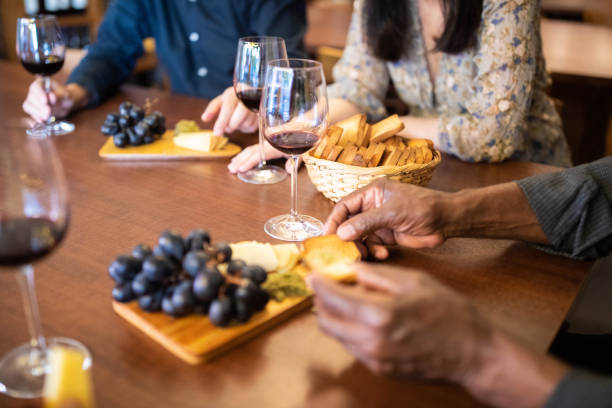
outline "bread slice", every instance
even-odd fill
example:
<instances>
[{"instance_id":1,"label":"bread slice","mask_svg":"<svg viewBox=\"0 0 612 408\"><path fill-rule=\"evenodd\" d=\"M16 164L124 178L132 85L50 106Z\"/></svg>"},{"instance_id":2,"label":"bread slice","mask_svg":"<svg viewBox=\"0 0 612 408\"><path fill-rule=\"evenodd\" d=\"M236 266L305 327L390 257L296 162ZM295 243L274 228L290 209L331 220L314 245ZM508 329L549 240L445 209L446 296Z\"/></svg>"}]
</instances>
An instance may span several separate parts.
<instances>
[{"instance_id":1,"label":"bread slice","mask_svg":"<svg viewBox=\"0 0 612 408\"><path fill-rule=\"evenodd\" d=\"M369 131L370 125L366 123L364 123L364 124L360 129L357 136L357 140L356 145L359 147L363 147L368 145L369 141Z\"/></svg>"},{"instance_id":2,"label":"bread slice","mask_svg":"<svg viewBox=\"0 0 612 408\"><path fill-rule=\"evenodd\" d=\"M416 155L416 148L411 146L410 145L407 149L409 153L408 157L407 158L406 164L411 163L409 164L413 164L415 163Z\"/></svg>"},{"instance_id":3,"label":"bread slice","mask_svg":"<svg viewBox=\"0 0 612 408\"><path fill-rule=\"evenodd\" d=\"M337 161L341 163L350 165L353 161L358 149L354 144L350 144L346 146L345 146L340 156L341 157L338 157Z\"/></svg>"},{"instance_id":4,"label":"bread slice","mask_svg":"<svg viewBox=\"0 0 612 408\"><path fill-rule=\"evenodd\" d=\"M358 148L357 153L356 153L352 163L354 165L363 167L367 167L367 161L365 158L366 149L365 147L362 147Z\"/></svg>"},{"instance_id":5,"label":"bread slice","mask_svg":"<svg viewBox=\"0 0 612 408\"><path fill-rule=\"evenodd\" d=\"M338 143L343 132L343 129L340 127L332 125L333 126L328 127L326 134L328 139L331 144L338 144Z\"/></svg>"},{"instance_id":6,"label":"bread slice","mask_svg":"<svg viewBox=\"0 0 612 408\"><path fill-rule=\"evenodd\" d=\"M418 164L422 164L423 162L423 147L419 146L420 147L415 147L415 163Z\"/></svg>"},{"instance_id":7,"label":"bread slice","mask_svg":"<svg viewBox=\"0 0 612 408\"><path fill-rule=\"evenodd\" d=\"M397 163L398 166L403 166L407 164L407 160L409 155L409 150L407 149L403 149L405 150L401 150L401 155Z\"/></svg>"},{"instance_id":8,"label":"bread slice","mask_svg":"<svg viewBox=\"0 0 612 408\"><path fill-rule=\"evenodd\" d=\"M384 166L396 166L400 157L401 157L402 152L400 150L396 148L396 149L388 153L388 155L385 159L383 163Z\"/></svg>"},{"instance_id":9,"label":"bread slice","mask_svg":"<svg viewBox=\"0 0 612 408\"><path fill-rule=\"evenodd\" d=\"M364 114L357 114L353 116L336 123L336 126L342 128L343 130L342 136L340 138L338 144L344 147L345 146L350 143L357 144L358 136L360 131L363 127L365 125L366 117Z\"/></svg>"},{"instance_id":10,"label":"bread slice","mask_svg":"<svg viewBox=\"0 0 612 408\"><path fill-rule=\"evenodd\" d=\"M336 161L340 158L339 157L343 151L343 147L338 145L333 145L329 153L325 158L328 160L332 161Z\"/></svg>"},{"instance_id":11,"label":"bread slice","mask_svg":"<svg viewBox=\"0 0 612 408\"><path fill-rule=\"evenodd\" d=\"M383 156L385 152L385 145L381 143L377 144L374 153L372 157L369 161L368 163L368 167L375 167L379 165Z\"/></svg>"},{"instance_id":12,"label":"bread slice","mask_svg":"<svg viewBox=\"0 0 612 408\"><path fill-rule=\"evenodd\" d=\"M404 129L404 124L399 118L397 114L395 114L371 126L370 142L376 142L376 143L384 141Z\"/></svg>"},{"instance_id":13,"label":"bread slice","mask_svg":"<svg viewBox=\"0 0 612 408\"><path fill-rule=\"evenodd\" d=\"M373 156L378 145L378 144L373 143L375 144L369 144L368 148L366 150L364 157L365 161L369 163Z\"/></svg>"},{"instance_id":14,"label":"bread slice","mask_svg":"<svg viewBox=\"0 0 612 408\"><path fill-rule=\"evenodd\" d=\"M311 272L320 273L334 280L345 282L352 282L356 281L356 273L352 270L351 263L361 260L361 254L353 241L343 241L335 234L312 238L305 240L302 245L303 249L302 254L304 262Z\"/></svg>"},{"instance_id":15,"label":"bread slice","mask_svg":"<svg viewBox=\"0 0 612 408\"><path fill-rule=\"evenodd\" d=\"M314 157L319 158L323 157L323 153L328 145L329 141L330 140L326 137L321 139L315 148L312 154Z\"/></svg>"},{"instance_id":16,"label":"bread slice","mask_svg":"<svg viewBox=\"0 0 612 408\"><path fill-rule=\"evenodd\" d=\"M433 154L429 147L425 148L426 147L422 148L423 152L423 163L425 164L431 162L433 159Z\"/></svg>"}]
</instances>

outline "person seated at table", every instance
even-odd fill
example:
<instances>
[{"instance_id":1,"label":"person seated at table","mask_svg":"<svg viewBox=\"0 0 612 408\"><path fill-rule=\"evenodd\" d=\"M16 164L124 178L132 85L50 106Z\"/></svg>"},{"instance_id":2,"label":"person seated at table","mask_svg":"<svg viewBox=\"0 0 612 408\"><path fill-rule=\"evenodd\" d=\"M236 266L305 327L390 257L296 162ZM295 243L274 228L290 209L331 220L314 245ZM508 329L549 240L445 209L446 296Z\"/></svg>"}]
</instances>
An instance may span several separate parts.
<instances>
[{"instance_id":1,"label":"person seated at table","mask_svg":"<svg viewBox=\"0 0 612 408\"><path fill-rule=\"evenodd\" d=\"M316 274L311 275L319 325L327 333L338 339L358 359L377 373L447 379L458 383L483 402L500 407L612 407L612 379L574 370L552 357L538 354L518 344L488 322L467 299L423 272L381 265L355 264L358 284L354 286L341 285ZM612 251L612 156L592 163L559 172L539 175L514 182L450 193L446 193L381 179L342 199L333 209L326 223L326 231L347 240L357 240L364 236L372 254L382 260L389 255L384 245L397 244L413 248L434 247L453 237L482 237L526 240L573 257L588 259L604 257Z\"/></svg>"},{"instance_id":2,"label":"person seated at table","mask_svg":"<svg viewBox=\"0 0 612 408\"><path fill-rule=\"evenodd\" d=\"M405 127L402 136L431 139L438 148L463 160L497 162L512 158L567 167L571 165L568 146L563 134L559 115L545 89L550 83L542 53L540 32L539 3L534 1L502 2L491 0L356 0L345 49L342 57L333 70L335 83L328 87L331 123L360 112L366 113L371 122L387 116L384 100L391 81L398 95L410 108L410 115L402 117ZM257 158L247 151L235 158L230 169L244 170L257 164ZM269 157L281 157L280 153L270 149Z\"/></svg>"},{"instance_id":3,"label":"person seated at table","mask_svg":"<svg viewBox=\"0 0 612 408\"><path fill-rule=\"evenodd\" d=\"M144 52L142 42L146 37L153 37L160 64L168 75L173 92L205 98L212 98L221 93L232 81L238 39L243 36L260 35L280 36L285 39L288 55L305 56L303 40L306 28L305 0L231 0L166 2L162 1L123 0L111 2L98 31L97 41L89 47L87 54L70 75L65 86L55 81L52 86L53 91L47 101L40 78L31 84L22 109L40 123L53 115L60 118L79 108L96 105L114 93L120 84L128 78L138 59ZM239 129L249 133L258 127L256 120L251 123L242 123Z\"/></svg>"}]
</instances>

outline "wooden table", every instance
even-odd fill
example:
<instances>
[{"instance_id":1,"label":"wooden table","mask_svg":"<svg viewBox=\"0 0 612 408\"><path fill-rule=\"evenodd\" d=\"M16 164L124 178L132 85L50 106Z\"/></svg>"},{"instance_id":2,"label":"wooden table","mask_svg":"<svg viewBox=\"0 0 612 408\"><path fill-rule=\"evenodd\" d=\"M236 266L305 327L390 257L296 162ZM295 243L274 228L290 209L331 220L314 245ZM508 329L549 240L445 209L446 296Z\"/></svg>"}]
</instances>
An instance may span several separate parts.
<instances>
[{"instance_id":1,"label":"wooden table","mask_svg":"<svg viewBox=\"0 0 612 408\"><path fill-rule=\"evenodd\" d=\"M109 264L116 255L127 252L138 242L153 244L160 232L170 227L184 233L195 227L207 227L215 240L238 241L248 239L271 241L262 228L266 219L289 210L289 181L269 186L246 185L226 171L226 161L126 163L103 161L96 154L104 139L98 130L106 115L125 99L141 104L146 97L159 97L157 108L166 114L170 127L181 118L198 119L206 101L127 86L117 96L99 108L72 116L77 132L54 139L69 181L72 217L68 235L60 249L36 266L36 279L44 330L48 336L68 336L82 341L93 352L93 373L99 407L215 407L260 406L264 407L335 406L373 407L392 406L472 407L481 406L458 387L434 382L402 381L374 376L333 340L318 330L314 313L305 312L206 365L194 367L186 365L113 313L110 293L113 285L106 272ZM522 243L498 240L453 239L435 250L399 250L391 262L426 270L472 299L480 310L520 341L540 352L546 351L591 265L546 254ZM474 165L446 157L434 176L431 187L447 191L493 184L555 169L528 163L511 162L498 165ZM0 284L0 356L28 339L26 326L14 276L10 273L1 273ZM14 127L22 115L21 106L30 78L20 66L0 62L0 123L3 127L0 140L11 133L24 131ZM325 219L333 204L315 191L304 170L299 175L300 211ZM0 396L0 407L29 407L25 402ZM254 136L233 139L242 144L254 142Z\"/></svg>"}]
</instances>

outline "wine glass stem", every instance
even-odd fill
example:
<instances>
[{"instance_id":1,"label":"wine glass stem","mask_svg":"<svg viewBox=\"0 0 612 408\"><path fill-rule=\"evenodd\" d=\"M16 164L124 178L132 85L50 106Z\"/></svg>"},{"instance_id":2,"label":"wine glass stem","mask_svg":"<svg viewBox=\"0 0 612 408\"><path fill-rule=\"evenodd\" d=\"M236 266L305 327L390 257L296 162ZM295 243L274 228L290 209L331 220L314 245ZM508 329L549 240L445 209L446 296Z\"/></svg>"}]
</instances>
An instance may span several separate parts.
<instances>
[{"instance_id":1,"label":"wine glass stem","mask_svg":"<svg viewBox=\"0 0 612 408\"><path fill-rule=\"evenodd\" d=\"M43 350L46 348L45 339L42 333L42 330L34 282L34 270L31 264L20 266L17 277L19 284L30 334L30 343L33 348L37 348Z\"/></svg>"},{"instance_id":2,"label":"wine glass stem","mask_svg":"<svg viewBox=\"0 0 612 408\"><path fill-rule=\"evenodd\" d=\"M299 166L299 156L292 156L291 158L293 166L292 165L291 180L291 211L290 213L292 217L297 217L298 214L297 209L297 177Z\"/></svg>"},{"instance_id":3,"label":"wine glass stem","mask_svg":"<svg viewBox=\"0 0 612 408\"><path fill-rule=\"evenodd\" d=\"M49 76L44 76L42 77L43 81L43 86L49 106L51 106L50 98L51 88L51 80ZM56 119L55 116L51 115L47 120L45 123L50 124L54 123Z\"/></svg>"},{"instance_id":4,"label":"wine glass stem","mask_svg":"<svg viewBox=\"0 0 612 408\"><path fill-rule=\"evenodd\" d=\"M258 167L262 168L262 167L266 166L265 153L265 146L264 142L263 129L262 130L263 125L261 116L258 113L258 120L259 142L259 147L260 159Z\"/></svg>"}]
</instances>

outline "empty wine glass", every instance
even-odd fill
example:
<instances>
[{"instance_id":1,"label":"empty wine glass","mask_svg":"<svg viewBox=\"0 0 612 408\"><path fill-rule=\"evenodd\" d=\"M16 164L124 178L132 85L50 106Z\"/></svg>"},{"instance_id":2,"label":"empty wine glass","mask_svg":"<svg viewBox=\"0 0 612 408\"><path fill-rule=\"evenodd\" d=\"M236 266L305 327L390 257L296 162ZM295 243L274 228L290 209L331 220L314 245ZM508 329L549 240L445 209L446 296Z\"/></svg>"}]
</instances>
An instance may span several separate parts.
<instances>
[{"instance_id":1,"label":"empty wine glass","mask_svg":"<svg viewBox=\"0 0 612 408\"><path fill-rule=\"evenodd\" d=\"M1 136L2 146L0 150L0 273L14 272L18 268L17 276L24 304L26 319L30 334L30 341L0 358L0 392L18 398L33 398L41 396L45 375L48 371L46 352L47 344L85 347L73 340L60 338L47 339L43 336L35 290L32 262L39 261L58 247L66 232L69 221L68 194L62 167L54 149L52 138L44 137L36 138L9 130Z\"/></svg>"},{"instance_id":2,"label":"empty wine glass","mask_svg":"<svg viewBox=\"0 0 612 408\"><path fill-rule=\"evenodd\" d=\"M65 43L55 16L49 15L43 15L35 17L19 18L17 22L17 37L16 42L17 54L22 64L30 73L42 76L44 89L48 100L51 89L51 83L50 76L58 72L63 66L65 54ZM57 121L52 115L46 123L36 125L27 131L30 135L38 136L43 135L60 135L74 131L74 124L64 121Z\"/></svg>"},{"instance_id":3,"label":"empty wine glass","mask_svg":"<svg viewBox=\"0 0 612 408\"><path fill-rule=\"evenodd\" d=\"M258 114L264 81L265 70L267 62L278 59L286 59L287 55L284 40L278 37L255 36L241 38L239 42L234 73L234 88L237 96L245 106L253 112ZM245 182L255 184L271 184L279 182L285 179L287 175L285 170L277 166L267 164L264 157L264 141L261 129L261 121L259 121L259 140L260 160L258 166L250 170L238 174L238 178Z\"/></svg>"},{"instance_id":4,"label":"empty wine glass","mask_svg":"<svg viewBox=\"0 0 612 408\"><path fill-rule=\"evenodd\" d=\"M260 112L262 119L264 137L275 148L291 156L293 163L291 178L291 209L290 214L274 217L266 222L264 228L267 233L277 239L289 241L301 241L313 236L322 235L323 223L316 218L297 213L297 173L299 165L299 156L312 148L325 133L328 122L328 106L326 84L321 64L315 61L299 59L274 60L268 64Z\"/></svg>"}]
</instances>

